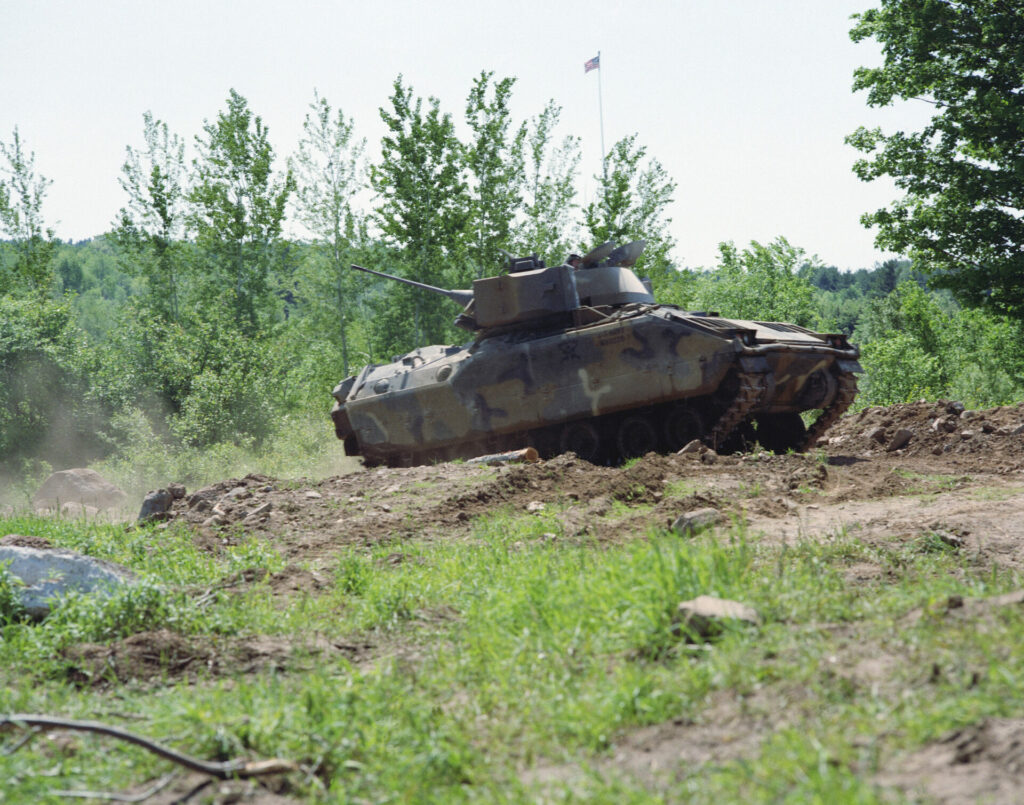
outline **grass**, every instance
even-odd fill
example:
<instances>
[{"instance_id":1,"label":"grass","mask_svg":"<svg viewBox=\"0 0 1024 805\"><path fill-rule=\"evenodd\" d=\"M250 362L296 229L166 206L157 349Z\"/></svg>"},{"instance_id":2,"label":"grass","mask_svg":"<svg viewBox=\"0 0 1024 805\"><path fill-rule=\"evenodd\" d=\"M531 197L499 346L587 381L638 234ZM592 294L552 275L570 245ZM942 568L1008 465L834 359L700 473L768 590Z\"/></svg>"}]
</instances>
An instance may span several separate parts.
<instances>
[{"instance_id":1,"label":"grass","mask_svg":"<svg viewBox=\"0 0 1024 805\"><path fill-rule=\"evenodd\" d=\"M535 801L664 802L891 801L895 795L876 786L872 777L884 759L986 715L1023 715L1024 616L1015 609L990 613L984 625L943 614L948 596L983 597L1013 590L1021 581L1010 573L980 569L943 544L868 545L846 534L786 547L764 546L739 523L715 534L686 539L661 530L613 547L564 540L552 506L533 515L501 510L479 519L470 542L409 542L343 550L320 569L330 582L281 606L266 583L200 596L246 568L282 569L284 562L270 544L248 539L214 557L195 548L188 532L30 518L0 519L0 533L28 533L132 567L149 582L140 592L103 603L78 598L42 624L7 623L0 644L0 712L39 712L120 722L118 714L135 713L127 727L202 757L288 757L306 769L285 781L291 796L318 801ZM279 634L301 643L318 635L373 644L374 657L354 663L340 655L321 655L293 670L80 689L68 678L59 649L81 641L107 642L142 629L161 628L216 641ZM84 736L69 753L42 739L0 759L6 801L59 802L55 789L121 790L163 774L167 766L133 747ZM757 735L758 743L744 759L680 767L664 778L632 778L613 760L618 746L636 728L681 719L696 726L713 721L716 706ZM760 628L730 628L706 650L696 650L679 638L673 625L677 602L704 594L736 599L757 608ZM893 659L893 672L875 684L857 676L857 664L870 655ZM843 568L869 562L886 571L877 583L850 585ZM542 783L527 773L539 765L557 770ZM923 606L925 615L911 625L901 625L907 612Z\"/></svg>"}]
</instances>

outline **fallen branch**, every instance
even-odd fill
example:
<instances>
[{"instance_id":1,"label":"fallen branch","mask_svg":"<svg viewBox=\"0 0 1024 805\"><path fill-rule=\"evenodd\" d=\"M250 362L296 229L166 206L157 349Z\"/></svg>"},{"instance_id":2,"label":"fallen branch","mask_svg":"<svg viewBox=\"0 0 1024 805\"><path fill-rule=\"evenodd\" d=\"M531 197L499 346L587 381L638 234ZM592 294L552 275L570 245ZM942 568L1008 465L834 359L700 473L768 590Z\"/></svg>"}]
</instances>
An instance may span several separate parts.
<instances>
[{"instance_id":1,"label":"fallen branch","mask_svg":"<svg viewBox=\"0 0 1024 805\"><path fill-rule=\"evenodd\" d=\"M232 779L243 779L266 775L290 772L299 769L295 763L278 758L251 762L238 760L215 763L197 759L156 743L142 736L101 723L88 721L77 721L36 714L11 714L0 719L0 731L13 727L24 729L33 728L44 731L59 729L94 733L111 737L137 745L148 751L193 771L223 780Z\"/></svg>"}]
</instances>

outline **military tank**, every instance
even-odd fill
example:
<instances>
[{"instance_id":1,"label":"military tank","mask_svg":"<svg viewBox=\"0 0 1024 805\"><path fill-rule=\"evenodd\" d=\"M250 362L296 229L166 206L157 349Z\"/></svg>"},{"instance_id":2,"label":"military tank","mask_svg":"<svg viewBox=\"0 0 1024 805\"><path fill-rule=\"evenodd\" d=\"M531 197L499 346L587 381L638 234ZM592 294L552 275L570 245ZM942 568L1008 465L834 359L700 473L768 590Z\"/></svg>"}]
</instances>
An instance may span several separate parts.
<instances>
[{"instance_id":1,"label":"military tank","mask_svg":"<svg viewBox=\"0 0 1024 805\"><path fill-rule=\"evenodd\" d=\"M669 453L698 438L719 451L739 449L756 441L771 451L803 450L814 444L855 398L859 351L841 334L821 334L793 324L723 318L715 313L687 311L655 301L649 281L639 279L632 269L646 244L639 241L620 246L608 242L559 266L547 266L536 256L510 258L504 274L475 280L471 290L448 290L357 266L352 268L446 296L464 307L454 323L474 334L468 344L423 346L384 364L372 364L336 385L331 416L347 455L362 456L366 465L408 466L534 447L543 458L570 451L593 463L615 464L654 451ZM808 429L800 413L816 409L822 412Z\"/></svg>"}]
</instances>

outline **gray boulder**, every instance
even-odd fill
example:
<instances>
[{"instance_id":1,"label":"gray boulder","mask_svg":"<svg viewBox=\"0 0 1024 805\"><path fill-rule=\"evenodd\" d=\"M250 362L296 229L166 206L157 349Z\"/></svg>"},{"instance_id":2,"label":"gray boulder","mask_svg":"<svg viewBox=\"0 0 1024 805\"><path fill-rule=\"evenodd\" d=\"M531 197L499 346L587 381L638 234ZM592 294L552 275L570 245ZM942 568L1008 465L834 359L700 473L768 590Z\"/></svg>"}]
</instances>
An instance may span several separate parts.
<instances>
[{"instance_id":1,"label":"gray boulder","mask_svg":"<svg viewBox=\"0 0 1024 805\"><path fill-rule=\"evenodd\" d=\"M125 492L105 479L96 471L85 468L77 468L55 472L50 475L35 494L33 501L36 508L59 510L63 504L70 502L90 506L102 511L122 506L128 497Z\"/></svg>"},{"instance_id":2,"label":"gray boulder","mask_svg":"<svg viewBox=\"0 0 1024 805\"><path fill-rule=\"evenodd\" d=\"M7 564L7 572L24 585L20 590L21 602L31 617L40 619L49 614L52 600L57 600L72 591L88 594L108 595L120 588L137 583L139 579L132 571L113 563L65 549L42 549L22 546L0 545L0 564Z\"/></svg>"},{"instance_id":3,"label":"gray boulder","mask_svg":"<svg viewBox=\"0 0 1024 805\"><path fill-rule=\"evenodd\" d=\"M175 498L172 491L165 488L160 489L148 492L143 501L137 520L139 522L145 522L152 519L162 519L170 509Z\"/></svg>"}]
</instances>

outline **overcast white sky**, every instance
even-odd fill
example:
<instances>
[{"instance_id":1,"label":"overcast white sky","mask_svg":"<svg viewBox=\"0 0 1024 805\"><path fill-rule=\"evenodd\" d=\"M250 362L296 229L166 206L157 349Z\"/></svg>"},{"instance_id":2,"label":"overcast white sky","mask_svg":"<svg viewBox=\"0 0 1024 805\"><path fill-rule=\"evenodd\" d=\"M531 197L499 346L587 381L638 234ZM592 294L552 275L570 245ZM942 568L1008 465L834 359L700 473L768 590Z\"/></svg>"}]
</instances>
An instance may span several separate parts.
<instances>
[{"instance_id":1,"label":"overcast white sky","mask_svg":"<svg viewBox=\"0 0 1024 805\"><path fill-rule=\"evenodd\" d=\"M886 130L918 128L928 117L925 105L873 111L850 89L854 67L880 61L875 43L852 44L849 15L875 5L869 0L576 0L445 0L444 4L403 0L290 0L167 0L0 0L0 139L9 143L14 126L36 156L36 171L53 180L43 213L61 238L84 239L107 231L124 201L118 179L126 145L141 145L142 114L149 109L189 142L225 105L230 87L241 93L264 120L281 161L295 149L314 89L353 118L373 157L383 130L377 109L386 103L397 73L422 96L434 95L459 119L472 79L483 69L517 77L513 108L518 120L535 115L550 97L563 107L562 132L583 137L582 193L592 195L600 163L597 72L584 74L583 63L601 51L605 144L634 132L679 184L671 214L680 266L714 265L719 241L768 241L779 235L840 268L868 267L887 256L873 248L873 234L859 224L859 215L897 197L891 183L861 183L850 170L856 154L842 139L859 125L880 125Z\"/></svg>"}]
</instances>

